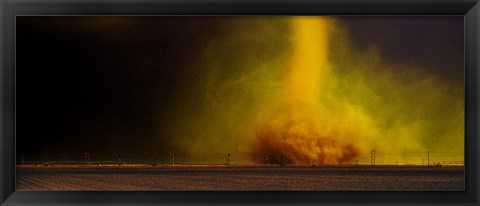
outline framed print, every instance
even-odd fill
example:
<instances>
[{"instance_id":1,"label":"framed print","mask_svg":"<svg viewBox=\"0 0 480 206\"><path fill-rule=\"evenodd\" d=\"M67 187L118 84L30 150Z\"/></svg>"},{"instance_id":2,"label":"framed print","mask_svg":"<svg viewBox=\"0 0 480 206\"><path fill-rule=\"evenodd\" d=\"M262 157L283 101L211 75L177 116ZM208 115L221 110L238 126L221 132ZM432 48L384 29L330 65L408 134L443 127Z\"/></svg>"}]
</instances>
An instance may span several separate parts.
<instances>
[{"instance_id":1,"label":"framed print","mask_svg":"<svg viewBox=\"0 0 480 206\"><path fill-rule=\"evenodd\" d=\"M1 205L54 204L179 204L238 204L242 205L275 204L427 204L478 205L478 84L479 6L477 1L380 2L274 1L221 2L217 1L2 1L2 94Z\"/></svg>"}]
</instances>

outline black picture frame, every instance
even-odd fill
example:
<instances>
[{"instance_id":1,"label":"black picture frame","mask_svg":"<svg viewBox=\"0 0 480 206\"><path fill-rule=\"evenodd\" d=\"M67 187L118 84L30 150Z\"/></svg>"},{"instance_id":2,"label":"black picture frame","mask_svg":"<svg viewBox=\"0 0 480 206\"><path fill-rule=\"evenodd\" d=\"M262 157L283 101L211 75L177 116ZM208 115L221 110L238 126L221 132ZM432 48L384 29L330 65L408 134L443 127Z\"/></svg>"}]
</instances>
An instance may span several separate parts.
<instances>
[{"instance_id":1,"label":"black picture frame","mask_svg":"<svg viewBox=\"0 0 480 206\"><path fill-rule=\"evenodd\" d=\"M139 0L109 0L103 1L95 0L0 0L1 43L0 68L0 100L0 201L1 205L116 205L252 205L342 205L349 204L370 205L374 204L385 205L479 205L479 126L479 98L480 86L479 82L480 14L480 4L478 0L326 0L242 0ZM16 84L15 73L15 17L19 15L464 15L465 19L465 183L466 191L454 192L331 192L240 192L214 192L198 191L194 192L144 191L77 191L73 192L59 191L15 191L15 88Z\"/></svg>"}]
</instances>

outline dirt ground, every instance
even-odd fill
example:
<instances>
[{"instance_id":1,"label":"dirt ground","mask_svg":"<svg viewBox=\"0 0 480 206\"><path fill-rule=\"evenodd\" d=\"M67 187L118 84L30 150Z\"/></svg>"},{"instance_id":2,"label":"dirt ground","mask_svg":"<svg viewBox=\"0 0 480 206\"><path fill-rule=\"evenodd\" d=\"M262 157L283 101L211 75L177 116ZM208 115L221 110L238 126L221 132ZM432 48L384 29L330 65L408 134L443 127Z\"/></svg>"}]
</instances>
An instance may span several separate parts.
<instances>
[{"instance_id":1,"label":"dirt ground","mask_svg":"<svg viewBox=\"0 0 480 206\"><path fill-rule=\"evenodd\" d=\"M203 190L225 190L230 191L234 190L263 191L294 190L322 190L361 191L365 190L372 191L460 191L464 190L464 167L379 166L329 166L317 167L295 166L227 166L218 165L214 166L191 165L187 166L144 166L140 165L130 166L113 166L17 166L16 190L160 190L164 191Z\"/></svg>"}]
</instances>

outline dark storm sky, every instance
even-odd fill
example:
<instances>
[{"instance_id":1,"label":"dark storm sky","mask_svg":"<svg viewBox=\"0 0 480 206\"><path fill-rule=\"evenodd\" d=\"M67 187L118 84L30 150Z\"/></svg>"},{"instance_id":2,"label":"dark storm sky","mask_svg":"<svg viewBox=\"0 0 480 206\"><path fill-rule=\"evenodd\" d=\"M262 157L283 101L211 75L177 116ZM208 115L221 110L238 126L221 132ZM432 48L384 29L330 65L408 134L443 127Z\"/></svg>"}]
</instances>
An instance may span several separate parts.
<instances>
[{"instance_id":1,"label":"dark storm sky","mask_svg":"<svg viewBox=\"0 0 480 206\"><path fill-rule=\"evenodd\" d=\"M197 59L206 44L232 31L227 20L221 17L17 17L16 59L17 91L17 160L23 154L27 160L41 159L43 153L47 151L58 159L81 159L86 151L94 152L97 157L115 157L119 154L154 153L168 153L171 149L166 136L161 134L162 128L168 128L170 123L169 116L196 101L195 94L187 95L197 78L203 75L209 68L193 68L191 59ZM343 17L339 18L349 31L356 49L367 49L372 45L379 46L384 57L394 62L411 62L422 67L429 68L450 81L463 81L463 73L457 70L463 68L463 16L453 17ZM233 48L227 55L243 54L249 51L237 51ZM153 136L158 141L149 141Z\"/></svg>"}]
</instances>

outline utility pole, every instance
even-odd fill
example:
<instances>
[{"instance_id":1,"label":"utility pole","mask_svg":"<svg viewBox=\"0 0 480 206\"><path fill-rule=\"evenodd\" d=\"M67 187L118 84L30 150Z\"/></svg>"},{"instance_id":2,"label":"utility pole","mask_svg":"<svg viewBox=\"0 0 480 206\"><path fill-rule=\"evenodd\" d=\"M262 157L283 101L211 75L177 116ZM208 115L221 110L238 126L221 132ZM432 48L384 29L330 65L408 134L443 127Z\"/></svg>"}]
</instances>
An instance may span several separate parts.
<instances>
[{"instance_id":1,"label":"utility pole","mask_svg":"<svg viewBox=\"0 0 480 206\"><path fill-rule=\"evenodd\" d=\"M371 165L374 166L375 164L376 153L378 153L374 150L371 150Z\"/></svg>"},{"instance_id":2,"label":"utility pole","mask_svg":"<svg viewBox=\"0 0 480 206\"><path fill-rule=\"evenodd\" d=\"M266 151L265 154L265 164L268 164L269 163L269 159L270 155L268 151Z\"/></svg>"},{"instance_id":3,"label":"utility pole","mask_svg":"<svg viewBox=\"0 0 480 206\"><path fill-rule=\"evenodd\" d=\"M49 156L49 152L47 151L46 150L43 154L45 158L45 162L44 165L49 165L49 158L50 160Z\"/></svg>"},{"instance_id":4,"label":"utility pole","mask_svg":"<svg viewBox=\"0 0 480 206\"><path fill-rule=\"evenodd\" d=\"M429 151L427 151L427 166L429 166Z\"/></svg>"},{"instance_id":5,"label":"utility pole","mask_svg":"<svg viewBox=\"0 0 480 206\"><path fill-rule=\"evenodd\" d=\"M90 152L85 152L84 155L86 165L89 165L90 164L90 160L91 154Z\"/></svg>"},{"instance_id":6,"label":"utility pole","mask_svg":"<svg viewBox=\"0 0 480 206\"><path fill-rule=\"evenodd\" d=\"M175 156L174 152L170 152L171 162L172 165L176 164L175 163Z\"/></svg>"},{"instance_id":7,"label":"utility pole","mask_svg":"<svg viewBox=\"0 0 480 206\"><path fill-rule=\"evenodd\" d=\"M121 165L122 160L121 159L121 154L118 154L118 165Z\"/></svg>"},{"instance_id":8,"label":"utility pole","mask_svg":"<svg viewBox=\"0 0 480 206\"><path fill-rule=\"evenodd\" d=\"M282 152L280 155L280 166L285 166L284 160L284 156Z\"/></svg>"}]
</instances>

